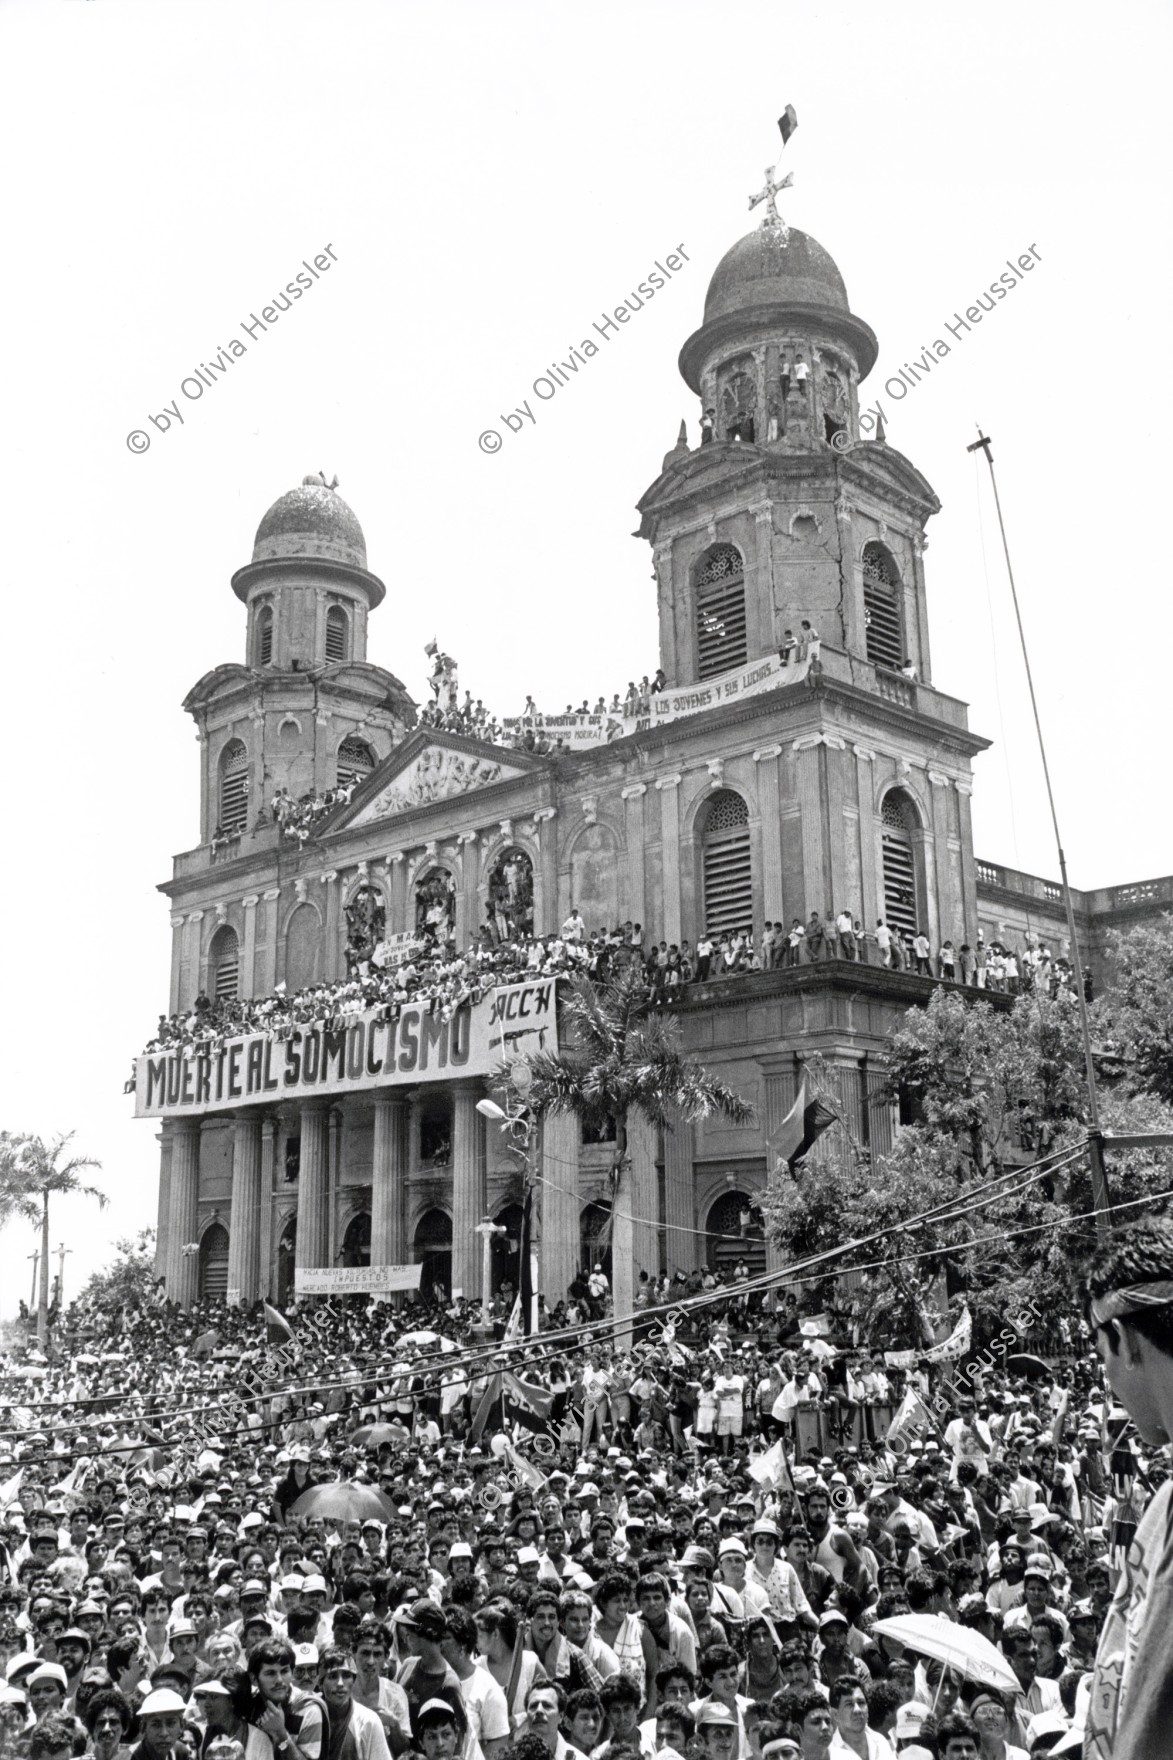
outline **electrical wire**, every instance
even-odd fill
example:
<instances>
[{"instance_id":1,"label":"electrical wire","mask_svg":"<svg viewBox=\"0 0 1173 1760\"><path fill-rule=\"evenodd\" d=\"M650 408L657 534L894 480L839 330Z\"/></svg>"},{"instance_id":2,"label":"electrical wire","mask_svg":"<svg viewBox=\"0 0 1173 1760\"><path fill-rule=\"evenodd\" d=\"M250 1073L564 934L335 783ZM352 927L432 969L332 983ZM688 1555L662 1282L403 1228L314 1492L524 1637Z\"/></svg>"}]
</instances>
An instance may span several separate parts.
<instances>
[{"instance_id":1,"label":"electrical wire","mask_svg":"<svg viewBox=\"0 0 1173 1760\"><path fill-rule=\"evenodd\" d=\"M1081 1154L1084 1145L1072 1145L1031 1166L1025 1179L1008 1190L991 1191L957 1210L954 1198L932 1207L914 1217L809 1257L793 1266L762 1274L731 1289L727 1286L621 1316L613 1316L541 1335L540 1351L556 1356L563 1340L580 1345L586 1336L654 1324L658 1315L671 1316L742 1297L779 1284L819 1281L828 1275L825 1265L876 1241L934 1221L943 1226L994 1203L1007 1202L1031 1184L1058 1171ZM522 1350L532 1362L534 1347L530 1339L489 1344L472 1351L450 1353L429 1365L413 1364L410 1379L430 1383L431 1377L501 1361L503 1357ZM289 1398L355 1387L354 1375L334 1381L317 1380L302 1387L279 1387L252 1395L254 1402L281 1396ZM137 1423L195 1415L208 1417L208 1405L187 1405L135 1415ZM76 1434L80 1424L0 1429L0 1439L38 1434ZM385 1369L359 1377L363 1380L400 1380ZM996 1177L989 1185L999 1186L1024 1172L1017 1168ZM59 1409L92 1401L48 1402L41 1410ZM801 1277L802 1272L817 1264L824 1267L816 1277ZM124 1446L102 1451L107 1454L126 1454ZM169 1443L142 1443L146 1448L173 1445ZM104 1400L117 1397L115 1393L92 1397ZM98 1421L102 1415L94 1413L89 1421Z\"/></svg>"}]
</instances>

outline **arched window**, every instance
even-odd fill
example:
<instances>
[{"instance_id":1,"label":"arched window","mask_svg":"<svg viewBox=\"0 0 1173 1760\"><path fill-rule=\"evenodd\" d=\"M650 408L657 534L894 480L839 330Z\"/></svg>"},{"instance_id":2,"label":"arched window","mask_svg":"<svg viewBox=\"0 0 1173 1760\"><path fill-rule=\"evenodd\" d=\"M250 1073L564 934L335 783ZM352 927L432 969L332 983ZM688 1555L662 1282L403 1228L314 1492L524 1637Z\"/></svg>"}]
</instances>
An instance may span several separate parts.
<instances>
[{"instance_id":1,"label":"arched window","mask_svg":"<svg viewBox=\"0 0 1173 1760\"><path fill-rule=\"evenodd\" d=\"M225 832L244 830L247 822L248 800L248 754L244 743L238 739L231 739L225 747L220 758L219 814L218 821L220 829Z\"/></svg>"},{"instance_id":2,"label":"arched window","mask_svg":"<svg viewBox=\"0 0 1173 1760\"><path fill-rule=\"evenodd\" d=\"M580 1261L583 1271L588 1274L596 1264L601 1264L604 1273L610 1278L612 1274L611 1225L611 1208L608 1203L595 1202L586 1206L580 1214Z\"/></svg>"},{"instance_id":3,"label":"arched window","mask_svg":"<svg viewBox=\"0 0 1173 1760\"><path fill-rule=\"evenodd\" d=\"M736 930L753 931L753 889L748 808L743 798L732 790L720 790L710 798L702 836L704 921L702 926L709 935Z\"/></svg>"},{"instance_id":4,"label":"arched window","mask_svg":"<svg viewBox=\"0 0 1173 1760\"><path fill-rule=\"evenodd\" d=\"M239 994L239 941L235 931L230 925L223 925L216 932L212 940L209 956L209 988L213 998L218 1000L234 998Z\"/></svg>"},{"instance_id":5,"label":"arched window","mask_svg":"<svg viewBox=\"0 0 1173 1760\"><path fill-rule=\"evenodd\" d=\"M898 574L890 554L880 543L868 543L863 552L864 595L867 657L872 663L897 671L904 663L906 653L901 605L902 592Z\"/></svg>"},{"instance_id":6,"label":"arched window","mask_svg":"<svg viewBox=\"0 0 1173 1760\"><path fill-rule=\"evenodd\" d=\"M503 939L514 939L531 934L533 925L533 867L531 859L525 851L512 846L501 852L490 874L488 885L489 918Z\"/></svg>"},{"instance_id":7,"label":"arched window","mask_svg":"<svg viewBox=\"0 0 1173 1760\"><path fill-rule=\"evenodd\" d=\"M747 653L744 565L740 554L732 545L717 545L703 558L696 581L697 676L702 680L728 671L746 663Z\"/></svg>"},{"instance_id":8,"label":"arched window","mask_svg":"<svg viewBox=\"0 0 1173 1760\"><path fill-rule=\"evenodd\" d=\"M707 1263L715 1270L732 1269L743 1260L753 1277L766 1271L766 1250L761 1212L752 1194L737 1190L722 1195L714 1201L709 1211L706 1226Z\"/></svg>"},{"instance_id":9,"label":"arched window","mask_svg":"<svg viewBox=\"0 0 1173 1760\"><path fill-rule=\"evenodd\" d=\"M451 939L455 928L456 897L455 880L446 868L433 868L415 886L416 928L421 935L431 937L444 944Z\"/></svg>"},{"instance_id":10,"label":"arched window","mask_svg":"<svg viewBox=\"0 0 1173 1760\"><path fill-rule=\"evenodd\" d=\"M284 980L287 992L291 994L315 982L317 977L321 924L316 910L307 902L296 907L289 919L285 930L285 953Z\"/></svg>"},{"instance_id":11,"label":"arched window","mask_svg":"<svg viewBox=\"0 0 1173 1760\"><path fill-rule=\"evenodd\" d=\"M325 657L327 662L344 662L349 656L349 624L346 612L341 607L332 606L328 609L326 620Z\"/></svg>"},{"instance_id":12,"label":"arched window","mask_svg":"<svg viewBox=\"0 0 1173 1760\"><path fill-rule=\"evenodd\" d=\"M267 667L272 663L273 651L273 633L274 621L272 608L266 607L259 612L256 623L256 641L257 663L258 667Z\"/></svg>"},{"instance_id":13,"label":"arched window","mask_svg":"<svg viewBox=\"0 0 1173 1760\"><path fill-rule=\"evenodd\" d=\"M424 1213L415 1229L413 1261L422 1265L420 1296L426 1301L430 1296L448 1300L451 1288L452 1230L451 1219L441 1210L434 1208Z\"/></svg>"},{"instance_id":14,"label":"arched window","mask_svg":"<svg viewBox=\"0 0 1173 1760\"><path fill-rule=\"evenodd\" d=\"M214 1223L205 1233L200 1243L199 1262L199 1296L201 1300L224 1300L227 1292L229 1256L229 1234L222 1224Z\"/></svg>"},{"instance_id":15,"label":"arched window","mask_svg":"<svg viewBox=\"0 0 1173 1760\"><path fill-rule=\"evenodd\" d=\"M343 1266L352 1268L369 1266L371 1262L371 1215L365 1211L353 1217L346 1230L341 1249L341 1262Z\"/></svg>"},{"instance_id":16,"label":"arched window","mask_svg":"<svg viewBox=\"0 0 1173 1760\"><path fill-rule=\"evenodd\" d=\"M916 935L919 918L916 884L916 871L913 832L920 827L913 801L903 789L891 789L885 797L881 809L881 849L885 914L888 926Z\"/></svg>"},{"instance_id":17,"label":"arched window","mask_svg":"<svg viewBox=\"0 0 1173 1760\"><path fill-rule=\"evenodd\" d=\"M353 735L348 735L339 746L337 757L337 783L341 786L362 781L374 769L376 760L371 747L363 740Z\"/></svg>"},{"instance_id":18,"label":"arched window","mask_svg":"<svg viewBox=\"0 0 1173 1760\"><path fill-rule=\"evenodd\" d=\"M369 885L359 887L344 909L347 932L345 954L348 972L352 974L355 967L362 967L369 961L385 934L385 906L381 892Z\"/></svg>"}]
</instances>

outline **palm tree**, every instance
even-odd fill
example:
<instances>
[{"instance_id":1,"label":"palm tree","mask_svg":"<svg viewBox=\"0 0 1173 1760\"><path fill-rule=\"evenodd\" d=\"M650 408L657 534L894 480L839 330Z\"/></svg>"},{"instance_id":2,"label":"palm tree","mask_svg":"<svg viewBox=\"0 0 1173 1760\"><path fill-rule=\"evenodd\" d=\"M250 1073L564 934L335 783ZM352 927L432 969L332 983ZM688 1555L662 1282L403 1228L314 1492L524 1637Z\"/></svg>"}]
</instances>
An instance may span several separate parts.
<instances>
[{"instance_id":1,"label":"palm tree","mask_svg":"<svg viewBox=\"0 0 1173 1760\"><path fill-rule=\"evenodd\" d=\"M565 1049L559 1053L539 1052L527 1058L533 1079L524 1099L537 1121L552 1113L568 1113L597 1130L615 1126L615 1147L611 1178L614 1312L618 1331L629 1331L634 1304L634 1265L628 1120L633 1113L655 1127L670 1128L673 1114L689 1123L715 1114L736 1123L753 1121L753 1108L723 1082L682 1054L677 1021L653 1008L651 994L635 964L622 967L607 983L597 985L585 977L572 978L561 991L559 1019Z\"/></svg>"},{"instance_id":2,"label":"palm tree","mask_svg":"<svg viewBox=\"0 0 1173 1760\"><path fill-rule=\"evenodd\" d=\"M0 1137L0 1224L15 1213L41 1228L40 1281L37 1326L38 1347L43 1351L47 1341L49 1297L49 1196L80 1193L97 1199L103 1209L109 1201L103 1192L82 1182L77 1175L84 1169L101 1167L95 1158L76 1156L61 1164L60 1157L75 1133L60 1134L47 1144L38 1136L1 1132Z\"/></svg>"}]
</instances>

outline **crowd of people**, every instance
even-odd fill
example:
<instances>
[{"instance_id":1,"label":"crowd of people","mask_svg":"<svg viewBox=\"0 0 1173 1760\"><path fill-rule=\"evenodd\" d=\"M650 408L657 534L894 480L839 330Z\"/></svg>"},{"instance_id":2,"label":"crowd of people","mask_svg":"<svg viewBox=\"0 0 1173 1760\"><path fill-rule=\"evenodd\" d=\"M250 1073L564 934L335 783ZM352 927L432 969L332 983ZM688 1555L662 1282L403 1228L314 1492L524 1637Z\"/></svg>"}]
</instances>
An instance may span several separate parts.
<instances>
[{"instance_id":1,"label":"crowd of people","mask_svg":"<svg viewBox=\"0 0 1173 1760\"><path fill-rule=\"evenodd\" d=\"M338 1028L348 1017L376 1008L393 1021L405 1005L423 1003L449 1017L459 1007L479 1001L495 986L535 977L585 975L601 983L626 964L639 964L657 1005L671 1004L688 985L834 959L866 962L1000 993L1070 994L1073 982L1072 965L1029 931L1018 953L997 942L987 945L980 927L973 945L945 940L934 955L927 935L890 928L881 917L870 934L852 912L812 913L808 922L767 922L759 939L746 929L702 934L696 943L655 941L638 921L589 930L580 910L574 906L557 934L533 935L533 876L528 857L513 849L504 855L491 876L483 919L470 946L462 953L457 945L454 879L444 870L428 876L417 891L415 931L393 948L385 938L382 899L369 887L347 906L346 976L289 991L281 984L267 997L198 995L192 1009L162 1016L143 1053L150 1056L185 1046L213 1052L232 1036L263 1032L280 1039L305 1026Z\"/></svg>"},{"instance_id":2,"label":"crowd of people","mask_svg":"<svg viewBox=\"0 0 1173 1760\"><path fill-rule=\"evenodd\" d=\"M205 1301L183 1314L149 1288L90 1297L65 1313L46 1358L22 1347L0 1361L0 1755L32 1760L388 1760L827 1760L846 1752L867 1760L1002 1760L1082 1751L1104 1760L1163 1754L1162 1746L1113 1745L1120 1703L1134 1719L1164 1704L1169 1665L1149 1643L1148 1673L1128 1672L1137 1641L1112 1602L1125 1556L1169 1519L1162 1422L1173 1423L1173 1225L1126 1230L1091 1269L1088 1325L1071 1326L1070 1353L1053 1362L885 1353L836 1332L836 1311L803 1317L799 1291L688 1283L671 1310L648 1310L628 1332L551 1312L536 1339L486 1338L479 1306L463 1302L318 1301L286 1318ZM599 1264L578 1279L587 1314L608 1283ZM1126 1441L1111 1391L1132 1404L1141 1435Z\"/></svg>"}]
</instances>

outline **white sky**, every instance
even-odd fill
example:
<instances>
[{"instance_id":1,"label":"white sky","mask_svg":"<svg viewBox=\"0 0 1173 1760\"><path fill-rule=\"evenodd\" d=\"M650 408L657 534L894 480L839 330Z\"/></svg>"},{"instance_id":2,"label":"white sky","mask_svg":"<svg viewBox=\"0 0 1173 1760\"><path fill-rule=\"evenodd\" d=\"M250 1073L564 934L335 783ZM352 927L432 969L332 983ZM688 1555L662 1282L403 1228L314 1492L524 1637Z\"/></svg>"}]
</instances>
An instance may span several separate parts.
<instances>
[{"instance_id":1,"label":"white sky","mask_svg":"<svg viewBox=\"0 0 1173 1760\"><path fill-rule=\"evenodd\" d=\"M167 996L168 905L153 889L197 834L197 747L180 699L213 664L243 658L244 611L228 588L268 504L312 469L338 474L389 596L373 620L370 656L422 693L425 642L435 632L462 662L461 681L504 713L608 692L657 662L654 587L633 509L695 405L674 365L718 258L751 224L746 204L778 150L777 115L792 101L801 124L784 157L796 180L782 211L830 249L881 349L868 389L886 405L889 441L923 470L943 501L927 554L935 684L971 703L971 725L998 743L978 764L973 816L978 854L1050 876L1056 869L985 468L964 452L979 419L992 436L1074 885L1096 885L1173 871L1166 781L1170 622L1158 522L1169 479L1167 301L1169 268L1168 9L1155 4L853 4L414 5L7 0L0 8L0 144L6 169L2 476L6 488L4 749L8 750L3 1127L78 1131L78 1146L102 1160L111 1209L62 1205L52 1235L70 1246L68 1286L104 1260L111 1239L155 1219L154 1127L133 1123L122 1080ZM179 383L329 242L339 264L163 435L145 419L179 396ZM1032 243L1042 263L901 405L890 405L881 382L912 356ZM538 405L531 383L681 242L692 261L554 400ZM29 1288L25 1227L0 1234L0 1312ZM485 457L476 436L527 397L539 421ZM133 428L153 434L145 456L126 449Z\"/></svg>"}]
</instances>

